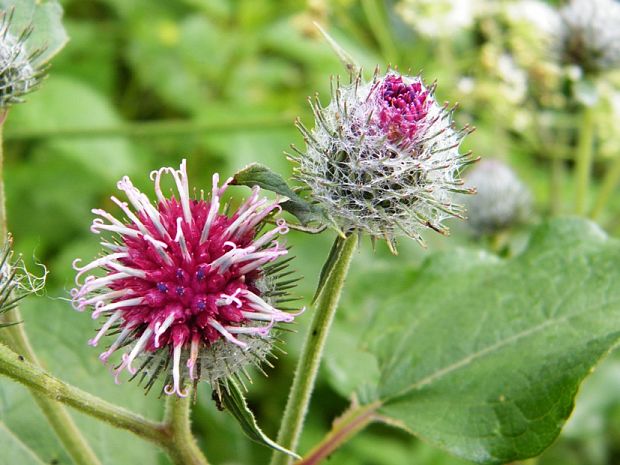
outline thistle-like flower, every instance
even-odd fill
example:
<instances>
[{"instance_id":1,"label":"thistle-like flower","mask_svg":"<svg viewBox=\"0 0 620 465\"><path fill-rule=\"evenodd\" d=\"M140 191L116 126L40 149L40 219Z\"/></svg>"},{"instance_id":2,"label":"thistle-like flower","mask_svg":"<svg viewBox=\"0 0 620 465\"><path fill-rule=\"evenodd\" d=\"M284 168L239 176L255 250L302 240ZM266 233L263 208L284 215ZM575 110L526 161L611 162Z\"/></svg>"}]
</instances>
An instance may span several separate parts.
<instances>
[{"instance_id":1,"label":"thistle-like flower","mask_svg":"<svg viewBox=\"0 0 620 465\"><path fill-rule=\"evenodd\" d=\"M620 22L620 2L613 0L572 0L560 10L561 24L558 47L560 55L566 63L580 66L585 72L594 73L620 67L620 30L618 26Z\"/></svg>"},{"instance_id":2,"label":"thistle-like flower","mask_svg":"<svg viewBox=\"0 0 620 465\"><path fill-rule=\"evenodd\" d=\"M466 175L466 185L476 186L477 195L466 197L465 202L468 215L468 224L476 234L481 235L497 233L523 221L530 210L531 200L530 192L509 166L499 160L485 159Z\"/></svg>"},{"instance_id":3,"label":"thistle-like flower","mask_svg":"<svg viewBox=\"0 0 620 465\"><path fill-rule=\"evenodd\" d=\"M37 276L28 271L21 256L14 258L14 253L12 247L12 238L9 236L4 242L0 250L0 315L14 308L20 300L29 295L40 291L44 288L47 274L47 270L43 265L43 275ZM0 327L6 326L0 319Z\"/></svg>"},{"instance_id":4,"label":"thistle-like flower","mask_svg":"<svg viewBox=\"0 0 620 465\"><path fill-rule=\"evenodd\" d=\"M32 26L28 26L15 35L10 31L13 14L13 9L1 13L0 26L0 110L3 110L14 104L23 102L23 97L30 92L35 90L45 75L46 67L37 64L37 60L45 50L38 49L30 53L26 47L26 43L33 30Z\"/></svg>"},{"instance_id":5,"label":"thistle-like flower","mask_svg":"<svg viewBox=\"0 0 620 465\"><path fill-rule=\"evenodd\" d=\"M328 106L322 108L317 97L311 104L315 117L315 127L311 130L299 124L307 146L305 153L295 149L300 155L292 158L298 163L295 177L310 188L312 198L320 203L332 221L344 232L355 230L369 234L372 238L385 238L391 249L395 250L394 236L402 233L422 243L421 230L426 227L447 235L448 229L441 222L449 217L461 217L463 209L452 201L454 192L471 193L473 189L464 189L458 175L462 167L472 161L471 153L459 154L459 146L462 139L472 129L455 130L452 120L453 108L438 104L434 96L435 86L426 87L420 77L401 76L393 70L382 76L376 75L371 82L364 83L359 75L350 85L341 86L337 83Z\"/></svg>"},{"instance_id":6,"label":"thistle-like flower","mask_svg":"<svg viewBox=\"0 0 620 465\"><path fill-rule=\"evenodd\" d=\"M283 219L277 219L275 227L259 236L266 219L280 211L279 202L260 198L258 188L232 215L221 209L222 197L231 179L218 186L219 176L214 174L210 199L190 198L185 159L179 169L163 168L151 173L157 200L155 205L125 177L117 185L125 193L131 205L112 197L127 218L120 221L104 210L92 210L97 216L90 229L95 233L112 233L116 239L101 241L107 253L83 267L79 259L74 262L78 287L72 291L74 307L80 311L91 306L93 318L104 317L105 321L95 337L88 342L95 347L104 335L115 335L115 340L99 357L104 363L116 352L122 350L121 362L114 369L116 381L123 370L149 377L145 387L149 390L160 373L166 375L164 393L185 396L184 381L205 379L217 389L218 381L245 372L247 366L266 361L274 344L273 326L278 323L291 323L296 315L277 308L285 299L286 289L291 287L291 280L283 282L285 263L275 261L287 254L287 249L275 239L289 230ZM179 197L164 197L161 185L162 178L166 173L172 175ZM93 274L99 268L103 273Z\"/></svg>"}]
</instances>

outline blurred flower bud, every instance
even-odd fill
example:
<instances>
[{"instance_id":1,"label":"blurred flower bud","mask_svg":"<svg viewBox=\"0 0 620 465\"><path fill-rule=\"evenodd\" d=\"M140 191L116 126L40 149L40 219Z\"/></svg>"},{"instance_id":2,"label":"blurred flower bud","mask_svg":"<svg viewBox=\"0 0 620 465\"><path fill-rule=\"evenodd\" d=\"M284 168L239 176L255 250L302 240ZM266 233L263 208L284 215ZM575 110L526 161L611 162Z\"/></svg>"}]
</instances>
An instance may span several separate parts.
<instances>
[{"instance_id":1,"label":"blurred flower bud","mask_svg":"<svg viewBox=\"0 0 620 465\"><path fill-rule=\"evenodd\" d=\"M594 73L620 67L620 11L620 2L613 0L571 0L567 5L560 9L561 25L557 47L562 60L567 64L574 64L579 66L587 73Z\"/></svg>"},{"instance_id":2,"label":"blurred flower bud","mask_svg":"<svg viewBox=\"0 0 620 465\"><path fill-rule=\"evenodd\" d=\"M477 235L493 234L517 224L523 220L530 209L531 197L527 188L518 178L511 168L499 160L485 159L476 165L467 175L465 179L467 186L475 186L477 190L477 195L465 197L465 205L467 209L468 224Z\"/></svg>"},{"instance_id":3,"label":"blurred flower bud","mask_svg":"<svg viewBox=\"0 0 620 465\"><path fill-rule=\"evenodd\" d=\"M477 15L483 8L483 3L478 0L402 0L397 6L397 10L405 22L411 25L419 34L431 38L456 35L463 29L471 27Z\"/></svg>"}]
</instances>

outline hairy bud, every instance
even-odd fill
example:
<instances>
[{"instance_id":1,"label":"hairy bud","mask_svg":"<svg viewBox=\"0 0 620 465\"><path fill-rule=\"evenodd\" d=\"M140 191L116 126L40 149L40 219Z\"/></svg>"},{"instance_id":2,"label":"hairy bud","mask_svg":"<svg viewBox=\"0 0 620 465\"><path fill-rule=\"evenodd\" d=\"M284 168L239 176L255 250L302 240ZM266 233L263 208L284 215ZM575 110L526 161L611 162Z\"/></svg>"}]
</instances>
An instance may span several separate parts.
<instances>
[{"instance_id":1,"label":"hairy bud","mask_svg":"<svg viewBox=\"0 0 620 465\"><path fill-rule=\"evenodd\" d=\"M422 243L421 230L428 227L445 235L449 231L442 223L445 218L462 216L463 208L452 201L454 192L470 193L472 189L464 189L458 175L462 167L472 161L470 153L459 154L459 144L470 129L455 130L452 120L453 109L438 104L434 96L434 86L426 87L420 77L403 76L392 70L383 76L376 75L371 82L363 82L359 76L348 86L335 85L330 104L322 108L317 98L311 103L315 118L314 130L298 124L307 144L306 152L298 151L296 177L310 188L313 199L319 202L335 224L343 231L361 231L375 238L385 238L394 251L394 237L403 233Z\"/></svg>"},{"instance_id":2,"label":"hairy bud","mask_svg":"<svg viewBox=\"0 0 620 465\"><path fill-rule=\"evenodd\" d=\"M14 104L23 102L23 96L35 90L45 75L46 67L37 65L37 60L43 52L42 48L30 53L26 47L27 41L32 32L32 26L27 27L15 35L11 30L11 25L13 10L5 11L0 21L0 109L5 109Z\"/></svg>"},{"instance_id":3,"label":"hairy bud","mask_svg":"<svg viewBox=\"0 0 620 465\"><path fill-rule=\"evenodd\" d=\"M477 194L466 198L465 203L467 210L469 227L478 235L493 234L523 221L530 209L531 197L527 188L518 178L511 168L499 160L485 159L472 169L466 176L466 185L476 186Z\"/></svg>"}]
</instances>

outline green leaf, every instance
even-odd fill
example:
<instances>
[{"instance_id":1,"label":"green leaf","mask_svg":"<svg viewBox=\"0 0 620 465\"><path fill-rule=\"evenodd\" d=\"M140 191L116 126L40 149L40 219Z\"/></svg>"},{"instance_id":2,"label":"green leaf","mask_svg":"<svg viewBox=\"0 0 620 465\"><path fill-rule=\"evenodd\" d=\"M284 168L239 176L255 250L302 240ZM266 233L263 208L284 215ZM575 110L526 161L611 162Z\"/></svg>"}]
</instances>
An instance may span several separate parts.
<instances>
[{"instance_id":1,"label":"green leaf","mask_svg":"<svg viewBox=\"0 0 620 465\"><path fill-rule=\"evenodd\" d=\"M67 76L52 75L38 92L29 97L28 105L21 105L12 110L6 124L6 139L11 139L11 133L34 131L43 131L52 133L68 128L76 130L85 130L122 125L123 121L107 97L81 81ZM49 158L62 157L74 164L78 164L93 173L105 183L114 183L124 175L129 174L135 170L136 158L130 143L124 137L112 137L94 138L86 136L67 139L53 139L45 141L44 154ZM51 151L55 157L49 156Z\"/></svg>"},{"instance_id":2,"label":"green leaf","mask_svg":"<svg viewBox=\"0 0 620 465\"><path fill-rule=\"evenodd\" d=\"M366 388L357 390L365 402L381 401L379 411L422 439L463 458L486 464L500 464L538 455L554 441L571 412L580 384L602 357L614 347L620 338L620 242L609 238L593 224L579 219L554 220L538 228L522 254L509 260L474 251L453 251L434 254L417 273L364 270L368 277L359 284L360 294L366 296L375 289L385 297L376 303L360 345L376 357L380 372L379 382L366 381ZM353 309L364 300L360 299L352 304Z\"/></svg>"},{"instance_id":3,"label":"green leaf","mask_svg":"<svg viewBox=\"0 0 620 465\"><path fill-rule=\"evenodd\" d=\"M29 448L22 442L8 429L4 423L0 422L0 449L2 452L2 460L8 464L33 465L45 465L45 463Z\"/></svg>"},{"instance_id":4,"label":"green leaf","mask_svg":"<svg viewBox=\"0 0 620 465\"><path fill-rule=\"evenodd\" d=\"M248 187L258 186L263 189L268 190L288 198L281 204L282 208L297 217L301 223L305 225L311 222L322 218L321 210L303 199L291 189L283 178L266 167L257 163L252 163L243 169L237 172L234 176L232 184L250 186Z\"/></svg>"},{"instance_id":5,"label":"green leaf","mask_svg":"<svg viewBox=\"0 0 620 465\"><path fill-rule=\"evenodd\" d=\"M13 20L11 26L12 33L17 35L28 26L32 25L33 31L26 43L28 50L32 51L43 48L44 52L36 59L38 66L48 62L68 43L68 36L62 24L63 11L61 5L55 0L0 0L0 10L7 11L12 8L14 9Z\"/></svg>"},{"instance_id":6,"label":"green leaf","mask_svg":"<svg viewBox=\"0 0 620 465\"><path fill-rule=\"evenodd\" d=\"M220 388L221 396L220 400L227 411L231 413L242 427L243 431L250 439L268 447L286 454L296 459L301 459L298 455L282 447L266 436L258 426L255 418L253 414L250 410L239 386L233 379L229 378L226 382L221 384Z\"/></svg>"}]
</instances>

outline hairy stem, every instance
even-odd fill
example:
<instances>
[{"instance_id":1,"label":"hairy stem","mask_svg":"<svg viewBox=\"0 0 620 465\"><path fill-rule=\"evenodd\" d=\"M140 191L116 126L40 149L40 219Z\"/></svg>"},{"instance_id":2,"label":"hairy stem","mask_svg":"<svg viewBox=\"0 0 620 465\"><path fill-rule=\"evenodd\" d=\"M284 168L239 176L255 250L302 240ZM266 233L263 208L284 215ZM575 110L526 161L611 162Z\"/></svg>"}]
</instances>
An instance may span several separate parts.
<instances>
[{"instance_id":1,"label":"hairy stem","mask_svg":"<svg viewBox=\"0 0 620 465\"><path fill-rule=\"evenodd\" d=\"M295 373L277 440L279 445L294 452L297 446L318 372L326 340L335 314L345 281L358 241L358 235L354 232L345 239L327 277L327 280L319 297L314 316L309 329ZM272 456L271 465L287 465L293 460L283 453L275 452ZM339 236L336 241L344 241Z\"/></svg>"},{"instance_id":2,"label":"hairy stem","mask_svg":"<svg viewBox=\"0 0 620 465\"><path fill-rule=\"evenodd\" d=\"M99 465L100 463L94 452L64 407L48 397L43 396L40 392L31 389L31 393L61 442L76 465ZM4 322L12 326L3 329L3 340L8 343L19 352L21 357L38 364L36 356L27 337L22 324L15 324L21 322L20 309L16 307L4 316ZM6 112L1 116L0 129L0 232L2 240L6 240L8 233L3 168L3 142L2 137Z\"/></svg>"},{"instance_id":3,"label":"hairy stem","mask_svg":"<svg viewBox=\"0 0 620 465\"><path fill-rule=\"evenodd\" d=\"M575 192L576 196L575 203L575 213L579 215L585 214L587 207L593 159L593 147L595 131L595 112L593 107L586 107L583 112L576 154L575 159L576 163L575 170L575 180L576 184Z\"/></svg>"},{"instance_id":4,"label":"hairy stem","mask_svg":"<svg viewBox=\"0 0 620 465\"><path fill-rule=\"evenodd\" d=\"M174 396L169 396L167 400L166 407L165 423L170 433L169 440L167 444L167 452L175 465L208 465L208 461L199 448L192 434L190 420L191 392L187 397L181 398Z\"/></svg>"},{"instance_id":5,"label":"hairy stem","mask_svg":"<svg viewBox=\"0 0 620 465\"><path fill-rule=\"evenodd\" d=\"M551 174L549 186L550 188L549 198L550 210L551 215L558 215L562 210L562 197L565 172L564 160L556 156L554 156L551 161Z\"/></svg>"},{"instance_id":6,"label":"hairy stem","mask_svg":"<svg viewBox=\"0 0 620 465\"><path fill-rule=\"evenodd\" d=\"M4 345L0 344L0 373L26 386L32 391L40 405L42 398L46 400L44 412L52 406L52 410L56 416L59 410L53 407L62 407L57 402L64 403L84 413L104 421L117 428L128 430L145 439L158 444L169 444L169 433L164 425L147 419L137 414L110 403L59 380ZM95 457L89 461L76 462L91 465L99 463ZM74 430L62 423L63 431L76 431L79 436L79 431L73 426ZM58 418L63 418L61 413Z\"/></svg>"},{"instance_id":7,"label":"hairy stem","mask_svg":"<svg viewBox=\"0 0 620 465\"><path fill-rule=\"evenodd\" d=\"M620 183L620 155L619 153L608 170L604 179L599 193L597 197L593 208L590 215L592 219L597 219L605 209L610 198Z\"/></svg>"},{"instance_id":8,"label":"hairy stem","mask_svg":"<svg viewBox=\"0 0 620 465\"><path fill-rule=\"evenodd\" d=\"M377 419L376 410L380 406L379 402L362 406L354 405L335 421L330 433L324 437L322 441L318 444L301 460L295 463L295 465L315 465L319 464L343 444L365 428L369 424Z\"/></svg>"},{"instance_id":9,"label":"hairy stem","mask_svg":"<svg viewBox=\"0 0 620 465\"><path fill-rule=\"evenodd\" d=\"M85 127L38 129L28 129L12 128L6 136L7 140L12 140L62 138L79 138L124 137L146 137L150 138L169 137L179 137L194 134L203 135L209 133L216 133L252 130L264 130L268 128L284 128L290 126L293 116L283 115L285 116L240 119L233 121L205 122L185 120L164 120L160 121L127 123L119 126L101 127Z\"/></svg>"}]
</instances>

